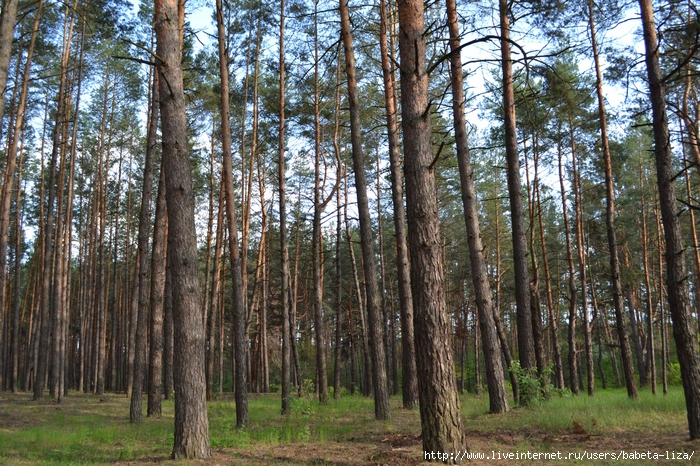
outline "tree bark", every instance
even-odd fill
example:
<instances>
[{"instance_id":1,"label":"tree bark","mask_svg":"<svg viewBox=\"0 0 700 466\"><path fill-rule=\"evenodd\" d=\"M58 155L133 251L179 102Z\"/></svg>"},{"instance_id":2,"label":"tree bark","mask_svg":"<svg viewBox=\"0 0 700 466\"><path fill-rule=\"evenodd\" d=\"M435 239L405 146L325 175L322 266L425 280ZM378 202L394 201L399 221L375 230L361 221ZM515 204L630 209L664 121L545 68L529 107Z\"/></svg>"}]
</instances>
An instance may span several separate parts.
<instances>
[{"instance_id":1,"label":"tree bark","mask_svg":"<svg viewBox=\"0 0 700 466\"><path fill-rule=\"evenodd\" d=\"M280 242L281 264L281 277L282 333L282 367L281 410L282 414L289 414L291 407L291 374L292 354L291 350L293 337L292 332L293 323L290 319L290 273L288 249L286 214L286 198L285 161L284 157L285 149L285 57L284 35L285 13L285 1L281 0L280 13L280 33L279 46L280 78L279 101L279 145L278 149L279 187Z\"/></svg>"},{"instance_id":2,"label":"tree bark","mask_svg":"<svg viewBox=\"0 0 700 466\"><path fill-rule=\"evenodd\" d=\"M666 242L667 285L669 305L673 322L673 333L676 345L686 403L690 439L700 438L700 394L698 390L700 383L700 359L698 355L696 334L690 307L685 258L680 219L677 213L677 203L674 183L675 171L673 167L664 89L665 83L662 77L659 62L658 42L651 1L647 0L639 0L645 46L645 56L651 97L656 163L660 205Z\"/></svg>"},{"instance_id":3,"label":"tree bark","mask_svg":"<svg viewBox=\"0 0 700 466\"><path fill-rule=\"evenodd\" d=\"M139 219L138 242L139 277L138 290L134 290L134 294L138 293L138 302L135 345L134 370L131 394L130 423L141 423L143 418L142 409L143 391L147 368L146 354L147 350L147 334L150 279L148 258L149 259L148 251L150 230L154 158L153 154L157 141L158 111L158 101L160 77L158 73L154 73L151 103L152 107L150 113L143 181L141 205Z\"/></svg>"},{"instance_id":4,"label":"tree bark","mask_svg":"<svg viewBox=\"0 0 700 466\"><path fill-rule=\"evenodd\" d=\"M513 63L511 56L509 37L510 29L508 1L504 0L499 0L503 97L504 121L508 187L511 211L516 303L517 313L518 344L520 364L527 372L536 367L531 314L529 273L528 269L526 231L524 220L516 126L516 113L512 71Z\"/></svg>"},{"instance_id":5,"label":"tree bark","mask_svg":"<svg viewBox=\"0 0 700 466\"><path fill-rule=\"evenodd\" d=\"M390 411L385 360L385 350L383 342L383 333L382 318L379 305L379 291L377 285L375 259L371 219L369 209L362 143L359 98L355 66L354 51L347 0L340 0L341 33L344 46L350 114L352 155L359 217L367 307L368 322L373 370L375 417L379 420L389 419L391 415Z\"/></svg>"},{"instance_id":6,"label":"tree bark","mask_svg":"<svg viewBox=\"0 0 700 466\"><path fill-rule=\"evenodd\" d=\"M432 159L430 108L428 98L428 77L425 64L424 7L421 0L398 0L399 24L399 43L401 70L401 98L409 236L411 260L411 282L414 301L416 345L423 451L457 452L464 449L464 438L450 340L451 330L446 311L443 262L439 230L438 203Z\"/></svg>"},{"instance_id":7,"label":"tree bark","mask_svg":"<svg viewBox=\"0 0 700 466\"><path fill-rule=\"evenodd\" d=\"M155 26L157 41L158 70L163 82L159 92L162 127L162 152L166 183L166 197L168 216L168 237L167 254L171 264L174 341L175 351L173 369L174 388L176 395L174 445L172 455L174 459L187 458L205 459L211 457L205 395L204 350L204 334L200 311L201 305L196 236L194 217L194 200L190 167L181 62L180 24L173 21L185 9L175 0L155 0Z\"/></svg>"},{"instance_id":8,"label":"tree bark","mask_svg":"<svg viewBox=\"0 0 700 466\"><path fill-rule=\"evenodd\" d=\"M495 325L492 293L489 283L483 251L484 247L482 242L478 214L476 194L474 187L466 124L465 105L459 27L455 0L446 0L448 26L450 37L450 63L452 94L452 102L458 165L460 174L461 192L470 256L472 284L473 284L480 325L489 395L490 412L496 413L509 411L501 355L501 350Z\"/></svg>"},{"instance_id":9,"label":"tree bark","mask_svg":"<svg viewBox=\"0 0 700 466\"><path fill-rule=\"evenodd\" d=\"M225 187L226 209L229 233L229 251L231 263L233 303L234 336L233 340L235 359L235 394L236 402L237 428L241 428L247 425L249 420L247 398L246 331L246 310L244 306L241 255L239 248L236 215L236 207L233 189L233 177L231 149L229 98L229 86L228 55L225 42L226 34L224 27L224 14L221 0L217 0L217 23L221 86L222 139L223 155L223 170L222 181Z\"/></svg>"},{"instance_id":10,"label":"tree bark","mask_svg":"<svg viewBox=\"0 0 700 466\"><path fill-rule=\"evenodd\" d=\"M162 375L163 371L163 306L165 286L166 249L165 244L167 240L167 213L164 172L161 167L158 190L153 236L153 242L151 266L150 321L150 350L147 416L161 418Z\"/></svg>"}]
</instances>

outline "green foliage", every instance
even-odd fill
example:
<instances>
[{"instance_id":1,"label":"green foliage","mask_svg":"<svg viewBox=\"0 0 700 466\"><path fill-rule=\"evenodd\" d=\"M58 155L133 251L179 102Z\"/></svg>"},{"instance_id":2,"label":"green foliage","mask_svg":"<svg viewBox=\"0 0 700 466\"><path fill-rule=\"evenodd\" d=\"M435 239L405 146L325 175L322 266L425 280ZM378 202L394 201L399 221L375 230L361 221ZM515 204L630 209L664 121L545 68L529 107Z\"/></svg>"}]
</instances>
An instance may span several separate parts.
<instances>
[{"instance_id":1,"label":"green foliage","mask_svg":"<svg viewBox=\"0 0 700 466\"><path fill-rule=\"evenodd\" d=\"M518 361L514 361L509 370L517 377L519 384L520 406L529 406L538 405L551 398L552 389L552 385L550 381L552 373L551 365L546 367L538 376L536 367L526 371Z\"/></svg>"},{"instance_id":2,"label":"green foliage","mask_svg":"<svg viewBox=\"0 0 700 466\"><path fill-rule=\"evenodd\" d=\"M682 385L681 372L680 365L677 361L668 365L667 377L667 381L669 385L680 386Z\"/></svg>"}]
</instances>

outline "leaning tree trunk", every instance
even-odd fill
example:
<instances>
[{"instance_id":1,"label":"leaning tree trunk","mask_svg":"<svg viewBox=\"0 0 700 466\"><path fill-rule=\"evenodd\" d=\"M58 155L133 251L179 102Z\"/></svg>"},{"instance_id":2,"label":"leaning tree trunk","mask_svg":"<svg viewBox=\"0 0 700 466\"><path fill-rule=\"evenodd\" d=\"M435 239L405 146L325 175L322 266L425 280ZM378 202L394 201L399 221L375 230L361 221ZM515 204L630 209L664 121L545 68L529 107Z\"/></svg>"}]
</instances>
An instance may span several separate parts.
<instances>
[{"instance_id":1,"label":"leaning tree trunk","mask_svg":"<svg viewBox=\"0 0 700 466\"><path fill-rule=\"evenodd\" d=\"M198 269L197 241L194 217L194 194L192 188L181 62L180 24L174 21L183 7L174 0L155 0L155 28L157 40L157 69L166 85L160 86L159 92L162 127L162 153L166 184L166 197L168 216L168 231L167 250L172 278L172 295L174 338L174 352L173 377L176 396L173 458L207 458L211 456L205 394L204 353L204 332L201 316L201 303Z\"/></svg>"},{"instance_id":2,"label":"leaning tree trunk","mask_svg":"<svg viewBox=\"0 0 700 466\"><path fill-rule=\"evenodd\" d=\"M423 450L455 453L464 448L464 439L451 345L451 328L446 311L443 262L439 229L438 202L433 165L430 111L428 96L428 76L425 63L426 47L424 32L424 6L422 0L400 0L398 4L399 22L399 43L401 70L401 98L409 236L411 260L411 282L414 301L416 346Z\"/></svg>"},{"instance_id":3,"label":"leaning tree trunk","mask_svg":"<svg viewBox=\"0 0 700 466\"><path fill-rule=\"evenodd\" d=\"M495 413L505 412L509 410L503 371L500 346L494 320L493 300L484 257L478 215L476 193L474 187L467 134L463 85L463 76L459 29L455 0L447 0L447 19L450 37L452 100L458 163L460 173L461 193L470 256L471 272L476 304L478 310L489 396L490 412Z\"/></svg>"},{"instance_id":4,"label":"leaning tree trunk","mask_svg":"<svg viewBox=\"0 0 700 466\"><path fill-rule=\"evenodd\" d=\"M700 393L697 389L700 385L700 359L697 348L697 342L690 305L685 259L685 251L682 240L682 231L677 206L675 187L675 171L673 167L663 82L659 62L658 43L651 0L639 0L645 46L646 61L651 98L657 174L660 205L666 242L667 288L670 309L673 322L673 334L675 339L686 403L690 438L695 439L700 437Z\"/></svg>"},{"instance_id":5,"label":"leaning tree trunk","mask_svg":"<svg viewBox=\"0 0 700 466\"><path fill-rule=\"evenodd\" d=\"M356 191L360 224L361 244L366 293L368 322L373 370L375 409L375 418L381 420L390 418L389 397L385 361L385 350L382 337L383 331L382 318L379 305L379 292L377 284L375 259L371 219L369 209L362 144L359 97L357 85L353 44L347 0L340 0L341 31L345 52L345 56L350 115L352 152Z\"/></svg>"}]
</instances>

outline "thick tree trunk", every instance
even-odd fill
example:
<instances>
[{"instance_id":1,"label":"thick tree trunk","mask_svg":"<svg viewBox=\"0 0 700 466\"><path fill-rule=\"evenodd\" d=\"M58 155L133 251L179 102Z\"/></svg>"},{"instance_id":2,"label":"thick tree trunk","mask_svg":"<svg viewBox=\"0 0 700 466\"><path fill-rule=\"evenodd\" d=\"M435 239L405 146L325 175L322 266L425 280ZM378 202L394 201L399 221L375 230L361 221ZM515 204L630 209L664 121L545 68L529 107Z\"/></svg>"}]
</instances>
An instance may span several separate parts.
<instances>
[{"instance_id":1,"label":"thick tree trunk","mask_svg":"<svg viewBox=\"0 0 700 466\"><path fill-rule=\"evenodd\" d=\"M467 134L465 108L459 27L455 0L446 0L447 20L450 36L452 101L458 164L460 176L462 201L470 255L471 273L480 325L489 395L490 412L495 413L505 412L509 410L503 371L500 346L494 320L494 311L492 294L488 279L479 223L476 194L474 187Z\"/></svg>"},{"instance_id":2,"label":"thick tree trunk","mask_svg":"<svg viewBox=\"0 0 700 466\"><path fill-rule=\"evenodd\" d=\"M651 0L639 0L640 6L652 108L656 163L660 205L666 241L667 282L669 305L673 322L673 333L676 345L686 403L690 439L700 438L700 393L697 389L700 385L700 358L698 354L696 334L690 307L685 258L685 251L682 240L682 231L677 208L676 194L674 185L675 171L673 167L664 89L665 84L661 74L659 59L658 43Z\"/></svg>"},{"instance_id":3,"label":"thick tree trunk","mask_svg":"<svg viewBox=\"0 0 700 466\"><path fill-rule=\"evenodd\" d=\"M158 71L166 85L160 86L160 108L162 116L162 138L163 168L165 172L168 219L168 241L167 250L172 278L172 289L174 344L175 351L173 372L174 388L176 395L173 458L197 458L204 459L210 457L208 418L206 409L204 363L204 334L200 311L200 288L198 272L197 244L194 217L194 198L190 168L181 63L180 25L172 20L184 13L175 0L155 0L155 26L157 41Z\"/></svg>"},{"instance_id":4,"label":"thick tree trunk","mask_svg":"<svg viewBox=\"0 0 700 466\"><path fill-rule=\"evenodd\" d=\"M430 105L428 99L428 77L425 64L424 7L421 0L400 0L398 4L399 22L399 42L401 71L401 97L409 235L411 262L411 281L414 301L416 345L423 451L457 452L465 448L463 431L450 340L451 329L446 312L443 262L439 230L438 206L431 139Z\"/></svg>"},{"instance_id":5,"label":"thick tree trunk","mask_svg":"<svg viewBox=\"0 0 700 466\"><path fill-rule=\"evenodd\" d=\"M349 102L353 164L359 217L367 307L368 322L373 370L375 413L376 419L381 420L390 418L389 398L386 373L382 318L379 305L379 292L377 284L375 259L371 219L369 209L362 143L359 96L357 86L354 52L348 7L348 0L340 0L341 33L345 51L345 59Z\"/></svg>"}]
</instances>

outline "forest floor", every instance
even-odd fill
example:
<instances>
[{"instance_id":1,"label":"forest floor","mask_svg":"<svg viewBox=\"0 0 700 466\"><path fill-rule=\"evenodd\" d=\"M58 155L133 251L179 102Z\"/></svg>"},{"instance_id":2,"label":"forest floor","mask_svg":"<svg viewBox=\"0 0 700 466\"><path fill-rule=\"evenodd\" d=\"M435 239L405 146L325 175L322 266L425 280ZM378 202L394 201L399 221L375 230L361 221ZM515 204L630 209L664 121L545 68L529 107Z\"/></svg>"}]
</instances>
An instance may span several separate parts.
<instances>
[{"instance_id":1,"label":"forest floor","mask_svg":"<svg viewBox=\"0 0 700 466\"><path fill-rule=\"evenodd\" d=\"M210 434L213 458L206 461L174 461L169 459L173 438L173 401L164 401L162 419L147 419L140 425L129 425L129 401L124 395L108 394L101 397L71 392L60 406L48 398L34 403L30 394L0 392L0 465L59 464L98 464L143 465L161 463L168 465L292 465L411 465L422 464L426 458L421 445L419 412L401 409L401 397L392 397L392 418L388 421L374 421L373 399L347 395L324 406L311 398L294 398L292 415L279 416L279 394L249 396L250 425L244 430L235 430L235 403L228 395L209 403ZM488 415L488 395L465 394L461 398L464 425L471 454L483 454L485 458L460 461L471 465L561 464L700 464L700 441L689 441L683 394L681 387L671 387L668 395L652 395L649 388L641 389L639 400L628 400L625 390L598 390L595 396L556 396L538 406L512 409L508 414ZM545 460L543 453L557 455L559 451L562 459ZM606 453L608 457L602 460L591 455ZM622 456L622 460L612 459L612 453ZM574 454L589 456L576 460ZM651 459L642 456L651 453Z\"/></svg>"}]
</instances>

